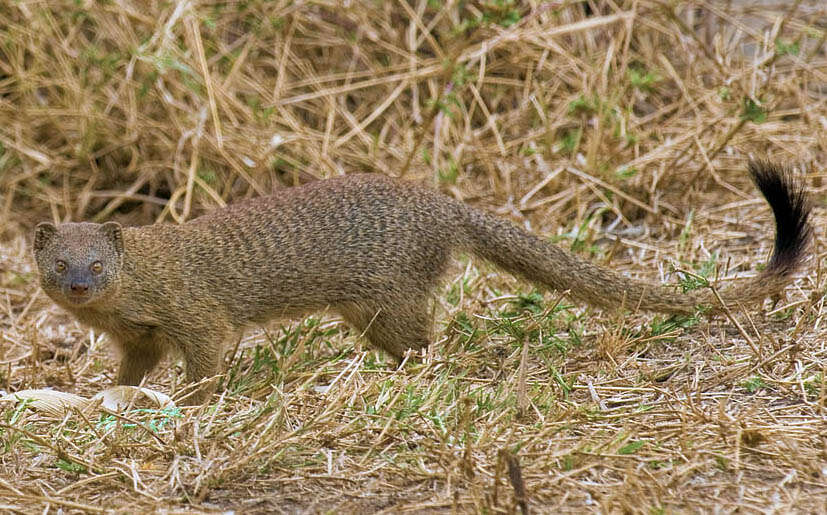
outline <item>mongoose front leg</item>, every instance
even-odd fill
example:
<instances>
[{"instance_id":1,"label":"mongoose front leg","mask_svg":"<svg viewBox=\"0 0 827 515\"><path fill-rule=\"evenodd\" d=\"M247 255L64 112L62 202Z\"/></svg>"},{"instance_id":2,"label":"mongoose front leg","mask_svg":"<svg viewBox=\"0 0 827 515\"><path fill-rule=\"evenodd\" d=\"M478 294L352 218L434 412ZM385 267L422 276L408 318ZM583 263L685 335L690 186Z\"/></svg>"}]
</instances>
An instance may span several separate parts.
<instances>
[{"instance_id":1,"label":"mongoose front leg","mask_svg":"<svg viewBox=\"0 0 827 515\"><path fill-rule=\"evenodd\" d=\"M121 349L121 360L117 380L118 385L139 385L145 375L155 367L164 355L164 347L148 337L136 340L124 341L118 342Z\"/></svg>"},{"instance_id":2,"label":"mongoose front leg","mask_svg":"<svg viewBox=\"0 0 827 515\"><path fill-rule=\"evenodd\" d=\"M200 385L186 400L187 404L196 405L203 404L214 391L217 385L217 378L213 377L221 372L221 366L223 355L222 350L225 336L220 334L205 333L203 334L193 334L184 341L179 341L178 344L183 352L186 368L186 378L188 383L195 384L209 378L213 378Z\"/></svg>"}]
</instances>

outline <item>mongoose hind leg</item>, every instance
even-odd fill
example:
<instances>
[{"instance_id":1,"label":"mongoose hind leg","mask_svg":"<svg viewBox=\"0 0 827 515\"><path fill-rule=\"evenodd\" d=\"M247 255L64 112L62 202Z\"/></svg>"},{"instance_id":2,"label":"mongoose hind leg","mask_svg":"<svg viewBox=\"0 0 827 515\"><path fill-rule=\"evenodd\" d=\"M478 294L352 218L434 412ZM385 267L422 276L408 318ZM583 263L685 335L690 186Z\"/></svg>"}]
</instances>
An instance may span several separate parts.
<instances>
[{"instance_id":1,"label":"mongoose hind leg","mask_svg":"<svg viewBox=\"0 0 827 515\"><path fill-rule=\"evenodd\" d=\"M146 374L155 367L165 354L165 347L149 337L135 340L125 341L118 341L121 351L121 360L117 380L117 384L122 385L139 385Z\"/></svg>"},{"instance_id":2,"label":"mongoose hind leg","mask_svg":"<svg viewBox=\"0 0 827 515\"><path fill-rule=\"evenodd\" d=\"M430 323L428 301L420 298L404 299L385 299L380 303L372 303L350 304L339 309L348 323L363 333L372 345L383 350L393 356L397 361L401 361L405 352L409 349L419 350L429 345Z\"/></svg>"}]
</instances>

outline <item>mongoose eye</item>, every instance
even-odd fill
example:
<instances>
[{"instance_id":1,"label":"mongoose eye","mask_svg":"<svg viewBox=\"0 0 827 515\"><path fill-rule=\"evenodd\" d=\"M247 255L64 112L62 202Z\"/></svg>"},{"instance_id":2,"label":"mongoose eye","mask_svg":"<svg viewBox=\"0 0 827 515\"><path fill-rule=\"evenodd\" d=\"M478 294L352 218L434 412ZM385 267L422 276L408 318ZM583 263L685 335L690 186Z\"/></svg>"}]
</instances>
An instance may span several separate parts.
<instances>
[{"instance_id":1,"label":"mongoose eye","mask_svg":"<svg viewBox=\"0 0 827 515\"><path fill-rule=\"evenodd\" d=\"M55 269L58 273L62 273L65 272L66 268L66 264L65 262L61 260L57 260L55 264Z\"/></svg>"},{"instance_id":2,"label":"mongoose eye","mask_svg":"<svg viewBox=\"0 0 827 515\"><path fill-rule=\"evenodd\" d=\"M101 262L99 261L95 261L90 265L90 269L92 273L97 274L95 275L100 274L103 270L103 266Z\"/></svg>"}]
</instances>

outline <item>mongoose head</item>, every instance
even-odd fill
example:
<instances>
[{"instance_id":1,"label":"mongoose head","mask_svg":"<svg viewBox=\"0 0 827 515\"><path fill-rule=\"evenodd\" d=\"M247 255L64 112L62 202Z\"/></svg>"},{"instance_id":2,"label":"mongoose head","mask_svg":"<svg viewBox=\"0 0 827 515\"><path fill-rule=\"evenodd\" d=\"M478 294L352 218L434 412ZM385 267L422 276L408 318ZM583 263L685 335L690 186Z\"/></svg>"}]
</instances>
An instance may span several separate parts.
<instances>
[{"instance_id":1,"label":"mongoose head","mask_svg":"<svg viewBox=\"0 0 827 515\"><path fill-rule=\"evenodd\" d=\"M121 225L113 221L102 224L88 223L67 223L57 226L48 222L43 222L36 227L34 237L34 255L39 271L41 288L58 304L69 307L93 306L107 300L118 290L120 273L123 262L124 245Z\"/></svg>"}]
</instances>

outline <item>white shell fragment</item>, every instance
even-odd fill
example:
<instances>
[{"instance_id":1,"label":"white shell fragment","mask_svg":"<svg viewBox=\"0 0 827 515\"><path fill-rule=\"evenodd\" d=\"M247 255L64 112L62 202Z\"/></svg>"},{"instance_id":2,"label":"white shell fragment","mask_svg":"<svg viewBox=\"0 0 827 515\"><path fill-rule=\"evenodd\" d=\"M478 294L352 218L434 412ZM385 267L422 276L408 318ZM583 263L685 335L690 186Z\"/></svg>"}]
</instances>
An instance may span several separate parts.
<instances>
[{"instance_id":1,"label":"white shell fragment","mask_svg":"<svg viewBox=\"0 0 827 515\"><path fill-rule=\"evenodd\" d=\"M84 409L89 405L90 400L78 395L49 389L32 389L30 390L23 390L0 397L0 402L10 402L16 404L19 402L29 401L28 406L38 411L43 411L54 416L61 416L71 408Z\"/></svg>"},{"instance_id":2,"label":"white shell fragment","mask_svg":"<svg viewBox=\"0 0 827 515\"><path fill-rule=\"evenodd\" d=\"M48 389L38 389L24 390L5 395L0 398L0 403L7 402L14 404L21 402L28 401L28 407L38 411L42 411L53 416L63 416L71 407L83 410L90 406L100 406L112 411L119 411L128 407L131 401L133 408L158 408L162 409L176 407L170 396L148 388L129 386L116 386L99 392L90 399L74 394Z\"/></svg>"},{"instance_id":3,"label":"white shell fragment","mask_svg":"<svg viewBox=\"0 0 827 515\"><path fill-rule=\"evenodd\" d=\"M143 387L127 386L122 385L106 389L98 393L92 397L92 401L101 402L102 406L112 411L119 411L128 407L131 401L134 407L167 408L175 407L174 403L169 396L160 392Z\"/></svg>"}]
</instances>

